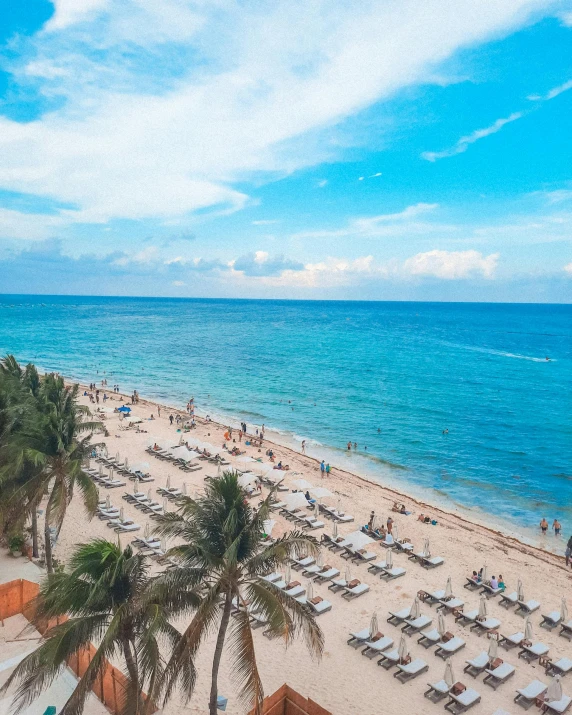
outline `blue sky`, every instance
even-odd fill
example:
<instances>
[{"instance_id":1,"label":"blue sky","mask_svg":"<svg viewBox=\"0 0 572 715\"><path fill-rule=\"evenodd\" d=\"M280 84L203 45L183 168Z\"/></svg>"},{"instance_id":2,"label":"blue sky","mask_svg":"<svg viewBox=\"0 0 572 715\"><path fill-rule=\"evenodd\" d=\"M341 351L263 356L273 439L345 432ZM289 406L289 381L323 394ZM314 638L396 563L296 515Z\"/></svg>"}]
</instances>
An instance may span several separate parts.
<instances>
[{"instance_id":1,"label":"blue sky","mask_svg":"<svg viewBox=\"0 0 572 715\"><path fill-rule=\"evenodd\" d=\"M532 0L321 1L259 2L164 0L31 0L3 5L0 15L0 292L252 297L571 302L572 291L572 2Z\"/></svg>"}]
</instances>

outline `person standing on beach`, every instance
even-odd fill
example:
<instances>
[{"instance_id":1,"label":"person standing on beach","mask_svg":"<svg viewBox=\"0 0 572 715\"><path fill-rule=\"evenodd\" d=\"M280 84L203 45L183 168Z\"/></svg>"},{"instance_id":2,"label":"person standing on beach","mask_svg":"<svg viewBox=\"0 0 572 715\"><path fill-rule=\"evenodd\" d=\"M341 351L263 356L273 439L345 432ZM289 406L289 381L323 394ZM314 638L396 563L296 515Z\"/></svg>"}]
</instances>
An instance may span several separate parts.
<instances>
[{"instance_id":1,"label":"person standing on beach","mask_svg":"<svg viewBox=\"0 0 572 715\"><path fill-rule=\"evenodd\" d=\"M159 405L158 404L157 409L158 417L162 416L161 415L161 409Z\"/></svg>"},{"instance_id":2,"label":"person standing on beach","mask_svg":"<svg viewBox=\"0 0 572 715\"><path fill-rule=\"evenodd\" d=\"M173 425L173 421L174 419L172 414L170 414L169 417L170 424L171 426Z\"/></svg>"},{"instance_id":3,"label":"person standing on beach","mask_svg":"<svg viewBox=\"0 0 572 715\"><path fill-rule=\"evenodd\" d=\"M390 515L387 520L387 531L390 535L392 533L393 521L392 517Z\"/></svg>"},{"instance_id":4,"label":"person standing on beach","mask_svg":"<svg viewBox=\"0 0 572 715\"><path fill-rule=\"evenodd\" d=\"M542 534L545 535L547 532L548 526L549 526L547 521L546 518L543 518L540 523L540 526Z\"/></svg>"},{"instance_id":5,"label":"person standing on beach","mask_svg":"<svg viewBox=\"0 0 572 715\"><path fill-rule=\"evenodd\" d=\"M242 442L242 439L243 433L241 428L239 431L238 429L238 436L239 442Z\"/></svg>"},{"instance_id":6,"label":"person standing on beach","mask_svg":"<svg viewBox=\"0 0 572 715\"><path fill-rule=\"evenodd\" d=\"M301 446L301 450L302 454L306 454L305 448L306 446L306 441L304 440L302 440Z\"/></svg>"},{"instance_id":7,"label":"person standing on beach","mask_svg":"<svg viewBox=\"0 0 572 715\"><path fill-rule=\"evenodd\" d=\"M325 464L324 460L322 460L320 465L321 477L324 478L325 472Z\"/></svg>"},{"instance_id":8,"label":"person standing on beach","mask_svg":"<svg viewBox=\"0 0 572 715\"><path fill-rule=\"evenodd\" d=\"M553 527L554 531L556 537L559 537L561 534L561 527L562 529L560 522L556 519L554 519L552 527Z\"/></svg>"},{"instance_id":9,"label":"person standing on beach","mask_svg":"<svg viewBox=\"0 0 572 715\"><path fill-rule=\"evenodd\" d=\"M350 440L347 445L347 450L350 451L351 451L352 447L352 444Z\"/></svg>"},{"instance_id":10,"label":"person standing on beach","mask_svg":"<svg viewBox=\"0 0 572 715\"><path fill-rule=\"evenodd\" d=\"M331 469L329 463L327 463L325 469L326 475L329 476Z\"/></svg>"}]
</instances>

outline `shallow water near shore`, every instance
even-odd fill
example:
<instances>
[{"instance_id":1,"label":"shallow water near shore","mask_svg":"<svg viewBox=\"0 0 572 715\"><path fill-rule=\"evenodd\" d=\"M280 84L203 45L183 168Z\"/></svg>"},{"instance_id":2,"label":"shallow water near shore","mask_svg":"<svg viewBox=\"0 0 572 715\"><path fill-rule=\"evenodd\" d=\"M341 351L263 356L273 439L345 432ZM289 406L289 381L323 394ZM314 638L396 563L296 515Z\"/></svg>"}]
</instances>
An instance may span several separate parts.
<instances>
[{"instance_id":1,"label":"shallow water near shore","mask_svg":"<svg viewBox=\"0 0 572 715\"><path fill-rule=\"evenodd\" d=\"M475 513L527 535L543 516L561 519L566 535L572 527L572 306L527 305L256 301L0 296L0 349L49 370L89 382L107 377L109 385L118 382L122 391L136 389L149 398L183 406L192 395L203 414L246 421L249 426L265 424L283 443L293 447L307 439L309 454L425 499L475 509ZM357 442L358 450L347 453L347 441Z\"/></svg>"}]
</instances>

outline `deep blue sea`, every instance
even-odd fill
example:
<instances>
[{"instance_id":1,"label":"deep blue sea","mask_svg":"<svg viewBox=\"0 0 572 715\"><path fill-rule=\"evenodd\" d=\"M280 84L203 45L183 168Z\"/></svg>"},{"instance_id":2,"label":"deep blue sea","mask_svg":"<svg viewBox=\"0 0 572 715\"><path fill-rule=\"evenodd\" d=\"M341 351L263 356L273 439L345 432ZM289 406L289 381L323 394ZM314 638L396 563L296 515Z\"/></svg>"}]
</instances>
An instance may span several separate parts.
<instances>
[{"instance_id":1,"label":"deep blue sea","mask_svg":"<svg viewBox=\"0 0 572 715\"><path fill-rule=\"evenodd\" d=\"M14 353L21 361L34 361L39 367L88 381L106 377L126 391L137 388L142 395L183 406L192 395L201 411L274 429L285 443L312 440L310 453L415 494L472 509L496 522L504 518L517 530L535 526L542 517L560 517L566 532L572 530L572 305L527 305L99 298L31 296L0 296L0 351ZM345 449L348 440L358 443L358 452L348 455Z\"/></svg>"}]
</instances>

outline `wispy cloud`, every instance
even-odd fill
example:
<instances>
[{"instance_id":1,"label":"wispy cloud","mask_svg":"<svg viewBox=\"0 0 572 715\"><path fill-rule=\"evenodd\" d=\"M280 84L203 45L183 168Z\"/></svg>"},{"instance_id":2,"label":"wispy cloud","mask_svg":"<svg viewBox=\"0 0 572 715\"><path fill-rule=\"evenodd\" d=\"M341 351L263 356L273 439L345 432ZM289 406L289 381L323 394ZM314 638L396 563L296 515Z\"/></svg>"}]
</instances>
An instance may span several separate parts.
<instances>
[{"instance_id":1,"label":"wispy cloud","mask_svg":"<svg viewBox=\"0 0 572 715\"><path fill-rule=\"evenodd\" d=\"M382 176L382 172L378 172L368 176L360 176L358 179L358 181L363 181L367 179L371 179L380 177Z\"/></svg>"},{"instance_id":2,"label":"wispy cloud","mask_svg":"<svg viewBox=\"0 0 572 715\"><path fill-rule=\"evenodd\" d=\"M434 152L435 151L426 151L421 154L422 158L429 161L434 162L440 159L454 156L466 152L469 146L482 139L499 132L504 126L521 118L524 116L524 112L515 112L504 118L500 118L487 127L476 130L470 134L460 138L455 145L446 150Z\"/></svg>"},{"instance_id":3,"label":"wispy cloud","mask_svg":"<svg viewBox=\"0 0 572 715\"><path fill-rule=\"evenodd\" d=\"M262 226L275 224L279 223L277 219L265 219L263 220L257 220L251 221L252 225L258 226Z\"/></svg>"},{"instance_id":4,"label":"wispy cloud","mask_svg":"<svg viewBox=\"0 0 572 715\"><path fill-rule=\"evenodd\" d=\"M457 251L433 250L428 252L420 253L406 260L404 264L405 271L413 276L429 276L445 280L461 280L476 276L480 276L488 279L492 278L496 269L499 257L497 253L486 256L475 250Z\"/></svg>"},{"instance_id":5,"label":"wispy cloud","mask_svg":"<svg viewBox=\"0 0 572 715\"><path fill-rule=\"evenodd\" d=\"M533 101L548 101L571 89L572 89L572 80L568 80L562 84L551 89L544 95L534 94L527 97L528 100Z\"/></svg>"}]
</instances>

